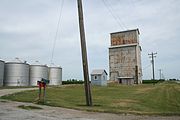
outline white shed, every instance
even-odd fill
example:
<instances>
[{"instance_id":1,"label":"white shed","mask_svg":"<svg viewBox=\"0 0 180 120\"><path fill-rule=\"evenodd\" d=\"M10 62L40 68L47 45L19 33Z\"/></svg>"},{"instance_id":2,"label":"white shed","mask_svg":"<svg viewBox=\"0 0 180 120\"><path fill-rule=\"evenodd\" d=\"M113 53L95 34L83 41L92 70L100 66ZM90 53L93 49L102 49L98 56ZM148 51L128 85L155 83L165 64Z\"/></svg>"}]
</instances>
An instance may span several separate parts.
<instances>
[{"instance_id":1,"label":"white shed","mask_svg":"<svg viewBox=\"0 0 180 120\"><path fill-rule=\"evenodd\" d=\"M92 71L91 76L91 84L94 85L107 86L107 72L103 69L96 69Z\"/></svg>"}]
</instances>

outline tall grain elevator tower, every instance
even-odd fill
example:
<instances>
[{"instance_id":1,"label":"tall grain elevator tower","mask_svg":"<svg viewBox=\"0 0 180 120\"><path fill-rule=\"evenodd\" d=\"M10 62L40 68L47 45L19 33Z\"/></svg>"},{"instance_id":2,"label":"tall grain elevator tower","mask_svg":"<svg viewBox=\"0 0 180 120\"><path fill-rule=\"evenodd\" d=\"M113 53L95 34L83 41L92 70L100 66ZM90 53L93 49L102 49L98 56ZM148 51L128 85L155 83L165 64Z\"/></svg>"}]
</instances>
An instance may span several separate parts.
<instances>
[{"instance_id":1,"label":"tall grain elevator tower","mask_svg":"<svg viewBox=\"0 0 180 120\"><path fill-rule=\"evenodd\" d=\"M132 30L122 31L118 32L110 33L111 39L111 45L109 48L109 71L110 79L111 81L115 81L121 84L137 84L142 83L142 77L141 58L141 48L139 44L139 34L140 34L138 29L134 29Z\"/></svg>"}]
</instances>

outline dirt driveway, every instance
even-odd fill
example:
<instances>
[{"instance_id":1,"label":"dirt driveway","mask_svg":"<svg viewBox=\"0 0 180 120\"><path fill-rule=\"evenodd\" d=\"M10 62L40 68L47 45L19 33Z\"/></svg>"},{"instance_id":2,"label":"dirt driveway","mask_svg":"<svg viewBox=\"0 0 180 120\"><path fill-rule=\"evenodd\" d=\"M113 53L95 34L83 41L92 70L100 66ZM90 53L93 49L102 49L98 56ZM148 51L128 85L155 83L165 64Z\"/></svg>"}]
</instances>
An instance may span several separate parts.
<instances>
[{"instance_id":1,"label":"dirt driveway","mask_svg":"<svg viewBox=\"0 0 180 120\"><path fill-rule=\"evenodd\" d=\"M103 113L91 112L81 111L63 108L57 107L52 107L40 105L38 105L30 103L26 103L9 101L4 100L0 99L0 120L180 120L180 116L167 116L169 117L163 116L143 116L119 114ZM26 88L24 89L4 89L0 90L0 96L13 93L22 91L27 90L31 90L35 88ZM27 110L19 108L17 107L20 105L29 105L41 107L43 109L35 110Z\"/></svg>"}]
</instances>

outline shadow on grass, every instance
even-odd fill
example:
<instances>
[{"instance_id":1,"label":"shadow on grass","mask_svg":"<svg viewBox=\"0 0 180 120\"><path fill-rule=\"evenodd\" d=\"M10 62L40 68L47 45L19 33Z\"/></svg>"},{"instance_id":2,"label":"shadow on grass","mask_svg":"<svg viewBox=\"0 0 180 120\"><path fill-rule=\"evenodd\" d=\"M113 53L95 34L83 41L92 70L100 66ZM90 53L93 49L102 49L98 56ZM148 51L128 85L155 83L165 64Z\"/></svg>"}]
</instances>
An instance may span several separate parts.
<instances>
[{"instance_id":1,"label":"shadow on grass","mask_svg":"<svg viewBox=\"0 0 180 120\"><path fill-rule=\"evenodd\" d=\"M39 109L43 109L40 107L34 106L30 106L20 105L17 107L23 109L28 110Z\"/></svg>"},{"instance_id":2,"label":"shadow on grass","mask_svg":"<svg viewBox=\"0 0 180 120\"><path fill-rule=\"evenodd\" d=\"M92 108L93 107L99 107L103 105L98 104L93 104ZM85 104L77 104L77 106L86 107L88 106Z\"/></svg>"}]
</instances>

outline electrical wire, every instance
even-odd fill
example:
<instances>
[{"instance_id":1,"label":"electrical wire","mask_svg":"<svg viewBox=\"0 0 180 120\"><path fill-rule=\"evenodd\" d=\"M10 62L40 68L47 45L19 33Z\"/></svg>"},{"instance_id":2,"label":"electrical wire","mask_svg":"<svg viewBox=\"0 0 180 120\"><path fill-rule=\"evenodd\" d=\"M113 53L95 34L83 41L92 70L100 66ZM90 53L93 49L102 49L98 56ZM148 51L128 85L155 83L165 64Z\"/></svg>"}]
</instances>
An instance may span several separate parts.
<instances>
[{"instance_id":1,"label":"electrical wire","mask_svg":"<svg viewBox=\"0 0 180 120\"><path fill-rule=\"evenodd\" d=\"M144 70L150 67L152 65L150 64L145 67L142 69Z\"/></svg>"},{"instance_id":2,"label":"electrical wire","mask_svg":"<svg viewBox=\"0 0 180 120\"><path fill-rule=\"evenodd\" d=\"M59 16L57 26L55 36L53 43L52 52L51 56L51 60L50 61L52 65L53 62L54 55L56 42L57 41L57 37L60 26L60 22L62 17L62 13L64 2L64 0L61 1L61 2Z\"/></svg>"},{"instance_id":3,"label":"electrical wire","mask_svg":"<svg viewBox=\"0 0 180 120\"><path fill-rule=\"evenodd\" d=\"M123 25L126 30L128 29L124 22L122 20L119 16L120 15L116 15L117 18L119 22ZM109 6L113 12L114 10L115 11L110 3L109 2ZM107 3L108 3L108 2L107 1ZM114 12L114 13L115 13L116 12Z\"/></svg>"},{"instance_id":4,"label":"electrical wire","mask_svg":"<svg viewBox=\"0 0 180 120\"><path fill-rule=\"evenodd\" d=\"M119 16L114 14L116 12L113 12L114 10L109 2L108 4L108 1L104 0L103 0L102 1L109 12L115 20L120 27L124 30L127 29L126 25L123 23Z\"/></svg>"}]
</instances>

